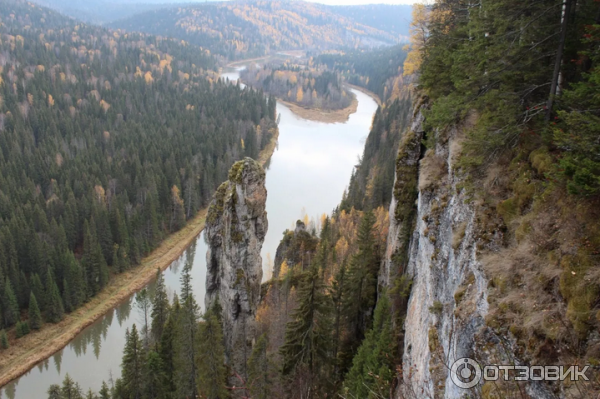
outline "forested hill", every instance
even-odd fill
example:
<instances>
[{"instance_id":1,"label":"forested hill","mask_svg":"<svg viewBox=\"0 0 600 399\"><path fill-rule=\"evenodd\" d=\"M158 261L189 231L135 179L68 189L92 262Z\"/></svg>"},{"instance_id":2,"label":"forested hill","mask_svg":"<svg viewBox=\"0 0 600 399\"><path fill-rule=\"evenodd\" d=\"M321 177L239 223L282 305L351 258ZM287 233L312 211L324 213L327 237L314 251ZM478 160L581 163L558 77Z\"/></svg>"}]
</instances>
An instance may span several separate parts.
<instances>
[{"instance_id":1,"label":"forested hill","mask_svg":"<svg viewBox=\"0 0 600 399\"><path fill-rule=\"evenodd\" d=\"M394 35L404 41L408 41L411 16L412 5L374 4L364 4L366 5L346 6L330 6L328 7L332 12L348 18L352 19L358 23L374 27Z\"/></svg>"},{"instance_id":2,"label":"forested hill","mask_svg":"<svg viewBox=\"0 0 600 399\"><path fill-rule=\"evenodd\" d=\"M20 0L0 0L0 329L17 325L17 336L41 325L43 321L56 322L101 290L113 273L119 273L135 264L168 234L181 228L209 199L219 183L226 179L229 167L243 156L255 157L274 132L275 101L266 99L261 92L241 89L214 79L215 60L202 49L176 40L156 38L139 34L123 34L78 23L48 10ZM28 322L18 322L27 311Z\"/></svg>"},{"instance_id":3,"label":"forested hill","mask_svg":"<svg viewBox=\"0 0 600 399\"><path fill-rule=\"evenodd\" d=\"M148 12L109 24L113 28L117 28L179 38L209 49L213 52L231 59L257 56L261 56L275 50L335 48L343 46L353 48L363 46L387 45L397 43L400 39L396 31L387 31L379 27L375 15L368 24L342 13L337 13L337 8L299 1L290 2L276 1L242 1L188 6ZM402 20L405 9L398 6L389 6L393 8L392 14ZM382 19L384 13L391 10L382 10Z\"/></svg>"}]
</instances>

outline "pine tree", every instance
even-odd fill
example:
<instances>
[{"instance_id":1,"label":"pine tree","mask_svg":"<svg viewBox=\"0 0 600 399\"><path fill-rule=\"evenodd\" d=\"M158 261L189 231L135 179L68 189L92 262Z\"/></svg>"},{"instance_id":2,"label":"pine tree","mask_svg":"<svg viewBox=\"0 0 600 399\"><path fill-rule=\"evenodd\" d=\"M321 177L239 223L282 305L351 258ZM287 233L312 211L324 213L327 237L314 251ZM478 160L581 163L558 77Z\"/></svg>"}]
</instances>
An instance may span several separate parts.
<instances>
[{"instance_id":1,"label":"pine tree","mask_svg":"<svg viewBox=\"0 0 600 399\"><path fill-rule=\"evenodd\" d=\"M42 324L42 319L40 310L37 304L37 301L33 292L30 295L28 316L31 328L37 330L41 328Z\"/></svg>"},{"instance_id":2,"label":"pine tree","mask_svg":"<svg viewBox=\"0 0 600 399\"><path fill-rule=\"evenodd\" d=\"M298 290L298 306L286 328L285 342L279 351L283 357L283 374L289 374L301 365L305 365L310 372L316 372L319 367L326 365L329 360L329 327L328 323L329 309L329 299L323 294L324 287L316 265L312 265L310 269L305 273L303 280Z\"/></svg>"},{"instance_id":3,"label":"pine tree","mask_svg":"<svg viewBox=\"0 0 600 399\"><path fill-rule=\"evenodd\" d=\"M104 381L103 380L102 384L99 394L100 399L111 399L111 396L109 388L106 382Z\"/></svg>"},{"instance_id":4,"label":"pine tree","mask_svg":"<svg viewBox=\"0 0 600 399\"><path fill-rule=\"evenodd\" d=\"M252 353L248 361L248 384L250 387L250 393L252 398L259 399L267 399L271 397L271 382L272 366L267 356L267 348L268 342L266 334L263 334L257 341L253 348Z\"/></svg>"},{"instance_id":5,"label":"pine tree","mask_svg":"<svg viewBox=\"0 0 600 399\"><path fill-rule=\"evenodd\" d=\"M8 349L9 348L9 344L7 335L5 330L0 330L0 348L4 349Z\"/></svg>"},{"instance_id":6,"label":"pine tree","mask_svg":"<svg viewBox=\"0 0 600 399\"><path fill-rule=\"evenodd\" d=\"M157 270L156 284L152 306L152 311L151 315L152 319L151 330L153 340L157 345L160 340L163 333L163 330L167 320L169 312L169 303L163 276L160 270Z\"/></svg>"},{"instance_id":7,"label":"pine tree","mask_svg":"<svg viewBox=\"0 0 600 399\"><path fill-rule=\"evenodd\" d=\"M344 385L347 396L361 398L387 396L390 390L390 385L395 375L394 366L394 358L392 354L396 352L392 323L390 301L385 291L380 297L375 312L373 326L366 336L353 360L353 364L345 379Z\"/></svg>"},{"instance_id":8,"label":"pine tree","mask_svg":"<svg viewBox=\"0 0 600 399\"><path fill-rule=\"evenodd\" d=\"M47 398L50 399L64 399L64 398L61 391L61 387L56 384L52 384L49 388L47 392L48 396Z\"/></svg>"},{"instance_id":9,"label":"pine tree","mask_svg":"<svg viewBox=\"0 0 600 399\"><path fill-rule=\"evenodd\" d=\"M38 274L34 273L31 277L31 293L33 293L37 301L41 311L45 311L48 303L48 299L46 295L46 291Z\"/></svg>"},{"instance_id":10,"label":"pine tree","mask_svg":"<svg viewBox=\"0 0 600 399\"><path fill-rule=\"evenodd\" d=\"M162 373L164 377L164 385L166 392L172 395L175 391L175 354L176 320L178 315L179 307L178 302L173 303L173 309L167 318L160 341L160 350L159 354L161 358Z\"/></svg>"},{"instance_id":11,"label":"pine tree","mask_svg":"<svg viewBox=\"0 0 600 399\"><path fill-rule=\"evenodd\" d=\"M83 268L75 258L72 252L67 252L65 256L66 268L66 277L67 285L63 287L64 291L63 295L68 295L72 309L76 309L84 303L87 297L87 285Z\"/></svg>"},{"instance_id":12,"label":"pine tree","mask_svg":"<svg viewBox=\"0 0 600 399\"><path fill-rule=\"evenodd\" d=\"M175 342L176 354L175 358L176 372L175 377L177 397L196 397L197 393L197 366L195 361L197 349L198 323L198 314L199 310L192 291L191 278L191 269L196 248L192 247L186 254L187 258L182 272L181 281L181 296L182 302L177 321L177 336Z\"/></svg>"},{"instance_id":13,"label":"pine tree","mask_svg":"<svg viewBox=\"0 0 600 399\"><path fill-rule=\"evenodd\" d=\"M160 355L153 350L148 353L145 366L145 374L144 378L145 384L145 388L144 397L150 399L165 398L164 376L162 363Z\"/></svg>"},{"instance_id":14,"label":"pine tree","mask_svg":"<svg viewBox=\"0 0 600 399\"><path fill-rule=\"evenodd\" d=\"M122 360L121 369L122 381L124 392L126 398L141 398L144 390L144 369L145 359L143 346L138 334L135 323L130 331L126 329L126 341Z\"/></svg>"},{"instance_id":15,"label":"pine tree","mask_svg":"<svg viewBox=\"0 0 600 399\"><path fill-rule=\"evenodd\" d=\"M17 338L20 338L30 333L30 329L29 325L27 321L17 321L15 329Z\"/></svg>"},{"instance_id":16,"label":"pine tree","mask_svg":"<svg viewBox=\"0 0 600 399\"><path fill-rule=\"evenodd\" d=\"M52 276L52 272L50 270L47 274L46 286L46 290L48 293L48 304L46 312L46 321L53 323L57 323L63 318L64 314L64 309L59 291L57 286Z\"/></svg>"},{"instance_id":17,"label":"pine tree","mask_svg":"<svg viewBox=\"0 0 600 399\"><path fill-rule=\"evenodd\" d=\"M83 399L83 394L81 389L78 383L74 382L67 373L63 382L61 389L61 394L63 398L76 399Z\"/></svg>"},{"instance_id":18,"label":"pine tree","mask_svg":"<svg viewBox=\"0 0 600 399\"><path fill-rule=\"evenodd\" d=\"M143 319L144 323L141 334L143 338L144 344L144 348L148 350L149 344L149 315L151 308L152 304L150 296L147 289L144 288L135 294L135 305L141 315Z\"/></svg>"},{"instance_id":19,"label":"pine tree","mask_svg":"<svg viewBox=\"0 0 600 399\"><path fill-rule=\"evenodd\" d=\"M371 324L371 315L377 299L377 276L379 268L379 260L375 246L375 242L372 231L375 220L374 214L369 211L364 214L359 227L357 240L358 252L351 260L349 268L347 272L343 305L343 311L349 335L345 339L341 355L341 364L342 370L349 366L349 361L355 352L358 345L364 339L364 335Z\"/></svg>"},{"instance_id":20,"label":"pine tree","mask_svg":"<svg viewBox=\"0 0 600 399\"><path fill-rule=\"evenodd\" d=\"M69 313L73 311L74 309L71 300L71 289L66 278L64 278L63 281L63 288L62 299L65 312Z\"/></svg>"},{"instance_id":21,"label":"pine tree","mask_svg":"<svg viewBox=\"0 0 600 399\"><path fill-rule=\"evenodd\" d=\"M225 350L223 340L223 327L216 315L211 310L204 315L204 323L201 324L198 337L198 355L196 361L198 368L198 391L202 397L209 399L222 399L229 396L226 388L227 376L227 371L225 365Z\"/></svg>"},{"instance_id":22,"label":"pine tree","mask_svg":"<svg viewBox=\"0 0 600 399\"><path fill-rule=\"evenodd\" d=\"M329 293L333 303L333 358L335 362L335 367L334 374L338 375L339 371L343 372L346 370L339 370L340 362L338 358L338 354L340 347L340 341L343 318L343 306L345 299L344 292L345 294L346 272L346 265L344 261L341 266L333 281L329 290Z\"/></svg>"},{"instance_id":23,"label":"pine tree","mask_svg":"<svg viewBox=\"0 0 600 399\"><path fill-rule=\"evenodd\" d=\"M4 326L11 326L15 324L19 319L19 309L17 299L13 291L11 283L7 277L5 284L5 288L2 297L2 305L4 321Z\"/></svg>"}]
</instances>

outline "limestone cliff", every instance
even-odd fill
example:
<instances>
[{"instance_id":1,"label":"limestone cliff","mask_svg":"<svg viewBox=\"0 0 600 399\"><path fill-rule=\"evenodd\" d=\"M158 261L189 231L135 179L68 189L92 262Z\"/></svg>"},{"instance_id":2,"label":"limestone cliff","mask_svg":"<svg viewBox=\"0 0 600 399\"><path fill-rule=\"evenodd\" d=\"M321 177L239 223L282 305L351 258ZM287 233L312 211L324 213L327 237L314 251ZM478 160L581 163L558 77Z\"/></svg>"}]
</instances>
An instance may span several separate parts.
<instances>
[{"instance_id":1,"label":"limestone cliff","mask_svg":"<svg viewBox=\"0 0 600 399\"><path fill-rule=\"evenodd\" d=\"M482 383L471 389L460 388L451 381L450 368L456 360L465 357L473 358L481 364L526 364L517 348L515 337L510 333L501 333L485 324L489 309L488 298L491 278L481 262L482 236L486 235L485 246L489 252L502 241L502 228L487 225L484 232L479 220L478 209L472 197L464 187L465 177L457 173L456 162L460 152L466 126L458 126L443 132L423 132L424 117L421 108L417 108L411 128L406 134L398 156L394 197L390 210L390 225L387 251L379 276L381 286L394 287L394 280L402 276L412 281L409 299L402 310L404 323L399 345L402 350L401 378L394 394L394 398L440 398L493 397L495 386ZM542 398L553 397L550 388L544 384L535 381L522 384L522 397ZM416 144L427 134L437 134L435 147L426 151Z\"/></svg>"},{"instance_id":2,"label":"limestone cliff","mask_svg":"<svg viewBox=\"0 0 600 399\"><path fill-rule=\"evenodd\" d=\"M205 308L210 309L218 300L222 308L222 315L227 361L229 366L243 378L246 374L246 364L251 352L254 335L256 310L259 300L262 275L262 261L260 253L268 225L265 208L267 193L265 186L265 172L259 163L249 157L233 165L229 173L229 179L219 187L210 205L207 217L205 235L208 246ZM240 383L234 380L232 384Z\"/></svg>"}]
</instances>

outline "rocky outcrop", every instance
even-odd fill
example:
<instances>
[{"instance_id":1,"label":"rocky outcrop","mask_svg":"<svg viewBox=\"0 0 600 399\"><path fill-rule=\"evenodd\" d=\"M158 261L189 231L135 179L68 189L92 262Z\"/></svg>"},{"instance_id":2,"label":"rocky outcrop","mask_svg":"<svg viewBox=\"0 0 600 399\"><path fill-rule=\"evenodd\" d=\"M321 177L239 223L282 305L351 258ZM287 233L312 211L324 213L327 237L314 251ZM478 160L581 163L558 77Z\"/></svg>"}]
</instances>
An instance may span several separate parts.
<instances>
[{"instance_id":1,"label":"rocky outcrop","mask_svg":"<svg viewBox=\"0 0 600 399\"><path fill-rule=\"evenodd\" d=\"M508 334L501 334L486 325L485 319L489 308L488 299L489 281L478 255L482 232L477 220L477 209L471 197L464 188L465 177L456 173L456 161L461 148L463 130L460 126L443 132L427 132L436 135L436 146L425 153L415 145L415 136L421 141L423 117L419 109L415 114L413 123L400 148L397 164L394 198L390 210L390 225L387 251L379 276L381 286L393 287L395 279L400 275L412 281L408 302L401 311L404 317L402 352L402 378L395 393L394 398L443 398L490 397L491 385L480 384L471 389L460 388L452 381L451 368L456 360L466 357L474 359L482 365L493 364L523 364L515 347L515 339ZM552 397L546 386L537 382L530 382L523 386L524 397L541 398ZM500 232L488 231L488 246L501 241ZM416 186L411 180L418 173ZM419 158L417 170L414 160Z\"/></svg>"},{"instance_id":2,"label":"rocky outcrop","mask_svg":"<svg viewBox=\"0 0 600 399\"><path fill-rule=\"evenodd\" d=\"M208 310L218 301L222 309L222 318L227 362L232 369L243 377L246 377L246 364L251 352L255 326L255 317L260 295L260 286L262 278L262 259L260 253L268 225L265 208L267 193L265 186L265 172L259 163L249 157L233 165L229 173L229 179L220 186L215 194L208 211L205 234L208 246L207 257L207 272L205 306ZM233 384L240 383L234 380Z\"/></svg>"}]
</instances>

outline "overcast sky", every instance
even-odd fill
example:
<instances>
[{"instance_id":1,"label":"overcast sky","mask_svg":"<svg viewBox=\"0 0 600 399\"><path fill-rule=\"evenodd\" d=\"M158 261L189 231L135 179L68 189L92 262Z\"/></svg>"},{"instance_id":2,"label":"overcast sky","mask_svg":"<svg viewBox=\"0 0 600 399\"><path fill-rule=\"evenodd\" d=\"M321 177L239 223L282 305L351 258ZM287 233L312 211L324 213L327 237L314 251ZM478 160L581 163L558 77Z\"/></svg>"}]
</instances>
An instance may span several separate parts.
<instances>
[{"instance_id":1,"label":"overcast sky","mask_svg":"<svg viewBox=\"0 0 600 399\"><path fill-rule=\"evenodd\" d=\"M371 4L413 4L418 1L412 0L306 0L309 1L314 2L331 5L350 5Z\"/></svg>"}]
</instances>

